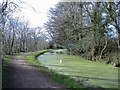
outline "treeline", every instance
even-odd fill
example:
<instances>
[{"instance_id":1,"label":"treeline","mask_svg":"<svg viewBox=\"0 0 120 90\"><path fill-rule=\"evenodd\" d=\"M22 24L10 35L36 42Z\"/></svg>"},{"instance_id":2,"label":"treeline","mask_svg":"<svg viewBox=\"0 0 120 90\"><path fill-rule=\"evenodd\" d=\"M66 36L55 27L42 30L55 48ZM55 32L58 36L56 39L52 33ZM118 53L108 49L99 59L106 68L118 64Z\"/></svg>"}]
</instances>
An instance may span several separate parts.
<instances>
[{"instance_id":1,"label":"treeline","mask_svg":"<svg viewBox=\"0 0 120 90\"><path fill-rule=\"evenodd\" d=\"M52 41L50 42L56 43L63 46L67 49L69 54L77 54L90 60L97 60L104 61L108 64L109 63L115 64L113 65L118 66L120 65L120 20L120 2L59 2L55 7L50 9L48 14L49 18L48 22L45 25L46 28L52 39Z\"/></svg>"},{"instance_id":2,"label":"treeline","mask_svg":"<svg viewBox=\"0 0 120 90\"><path fill-rule=\"evenodd\" d=\"M29 21L26 21L24 18L20 17L15 17L15 13L21 9L19 6L20 2L20 0L16 0L19 2L17 3L19 4L13 2L9 0L3 0L2 4L1 2L0 5L0 54L2 58L2 55L11 54L15 53L24 52L37 51L42 49L46 49L48 46L48 42L46 41L47 37L42 31L41 27L36 27L34 28L30 26Z\"/></svg>"},{"instance_id":3,"label":"treeline","mask_svg":"<svg viewBox=\"0 0 120 90\"><path fill-rule=\"evenodd\" d=\"M20 21L19 17L18 19L13 19L13 18L8 16L7 18L6 16L6 22L4 27L3 38L3 50L5 54L10 54L20 52L25 52L36 51L47 48L47 44L46 39L47 38L42 32L40 27L32 28L30 26L28 22L24 21Z\"/></svg>"}]
</instances>

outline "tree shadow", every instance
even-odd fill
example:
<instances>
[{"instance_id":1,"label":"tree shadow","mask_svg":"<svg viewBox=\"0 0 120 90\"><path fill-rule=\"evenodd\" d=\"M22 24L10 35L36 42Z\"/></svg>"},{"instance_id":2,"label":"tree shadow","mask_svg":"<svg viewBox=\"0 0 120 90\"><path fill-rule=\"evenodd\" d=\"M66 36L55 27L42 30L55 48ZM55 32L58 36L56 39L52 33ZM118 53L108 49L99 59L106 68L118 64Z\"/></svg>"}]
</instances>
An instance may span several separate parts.
<instances>
[{"instance_id":1,"label":"tree shadow","mask_svg":"<svg viewBox=\"0 0 120 90\"><path fill-rule=\"evenodd\" d=\"M95 77L91 77L79 76L75 76L73 77L80 78L87 79L91 79L102 80L115 82L118 82L118 79L111 79L103 78Z\"/></svg>"}]
</instances>

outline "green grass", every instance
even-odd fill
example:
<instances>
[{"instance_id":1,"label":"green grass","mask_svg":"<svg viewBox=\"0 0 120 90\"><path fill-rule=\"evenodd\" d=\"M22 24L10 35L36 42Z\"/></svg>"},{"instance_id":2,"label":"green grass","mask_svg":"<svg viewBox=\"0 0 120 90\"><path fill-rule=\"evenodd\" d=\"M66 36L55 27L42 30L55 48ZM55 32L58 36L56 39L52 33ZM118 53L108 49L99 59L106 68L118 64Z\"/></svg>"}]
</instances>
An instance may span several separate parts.
<instances>
[{"instance_id":1,"label":"green grass","mask_svg":"<svg viewBox=\"0 0 120 90\"><path fill-rule=\"evenodd\" d=\"M4 61L2 61L2 86L5 87L8 76L8 68L7 61L8 63L11 59L12 61L13 56L11 55L5 55L4 59L3 57Z\"/></svg>"},{"instance_id":2,"label":"green grass","mask_svg":"<svg viewBox=\"0 0 120 90\"><path fill-rule=\"evenodd\" d=\"M73 78L81 83L82 80L82 83L87 83L91 85L95 85L99 87L106 88L118 88L118 68L114 67L111 65L104 64L96 61L91 61L85 60L85 59L78 56L69 55L63 54L48 54L47 56L45 55L41 55L39 60L38 61L43 65L46 67L47 67L52 70L61 74L71 76L69 77ZM61 59L63 60L63 63L59 63L60 58Z\"/></svg>"},{"instance_id":3,"label":"green grass","mask_svg":"<svg viewBox=\"0 0 120 90\"><path fill-rule=\"evenodd\" d=\"M26 56L25 55L25 60L29 62L30 63L35 64L33 65L38 65L37 61L36 60L37 56L38 56L50 50L43 50L41 51L33 52Z\"/></svg>"},{"instance_id":4,"label":"green grass","mask_svg":"<svg viewBox=\"0 0 120 90\"><path fill-rule=\"evenodd\" d=\"M47 75L53 80L64 85L66 88L70 88L72 90L74 88L80 88L78 90L81 88L81 90L87 90L87 88L84 88L86 87L82 85L77 82L73 79L66 75L56 73L55 71L49 69L41 64L36 61L38 60L35 60L36 56L40 55L48 51L46 50L42 50L44 51L34 52L32 53L26 56L25 55L25 60L34 65L38 67L39 70L43 72L43 73Z\"/></svg>"}]
</instances>

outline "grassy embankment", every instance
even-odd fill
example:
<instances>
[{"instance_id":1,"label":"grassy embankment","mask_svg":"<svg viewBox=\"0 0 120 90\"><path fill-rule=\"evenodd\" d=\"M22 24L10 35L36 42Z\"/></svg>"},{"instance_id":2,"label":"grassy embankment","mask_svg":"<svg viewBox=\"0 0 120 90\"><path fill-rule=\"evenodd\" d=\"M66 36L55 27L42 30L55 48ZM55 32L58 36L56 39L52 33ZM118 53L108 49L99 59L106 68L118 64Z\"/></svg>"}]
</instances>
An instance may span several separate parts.
<instances>
[{"instance_id":1,"label":"grassy embankment","mask_svg":"<svg viewBox=\"0 0 120 90\"><path fill-rule=\"evenodd\" d=\"M89 84L93 86L95 85L96 86L104 88L109 88L107 89L112 88L110 89L115 88L112 90L115 90L116 87L117 89L119 84L118 80L119 78L118 73L118 69L120 69L109 64L104 64L97 61L90 61L78 56L70 55L65 54L61 52L62 53L52 54L48 54L47 56L45 55L41 55L40 58L39 62L46 67L48 67L48 68L53 70L59 73L64 75L68 75L72 78L73 78L79 82L84 81L81 83L88 84ZM61 58L63 61L62 63L58 62L60 61ZM55 49L54 51L56 51Z\"/></svg>"},{"instance_id":2,"label":"grassy embankment","mask_svg":"<svg viewBox=\"0 0 120 90\"><path fill-rule=\"evenodd\" d=\"M3 57L4 60L2 62L2 86L5 87L7 78L8 78L8 67L7 63L14 58L13 57L12 55L5 55L4 59Z\"/></svg>"},{"instance_id":3,"label":"grassy embankment","mask_svg":"<svg viewBox=\"0 0 120 90\"><path fill-rule=\"evenodd\" d=\"M59 83L64 85L66 88L70 88L71 89L76 88L80 89L81 87L81 90L85 90L88 88L85 88L85 86L77 82L73 79L71 78L67 75L59 74L56 72L50 69L49 69L41 64L37 62L37 60L35 58L40 55L48 51L49 50L41 50L43 51L34 52L26 56L25 57L26 61L30 62L29 63L33 64L38 67L39 70L43 72L43 73L47 75L53 80Z\"/></svg>"}]
</instances>

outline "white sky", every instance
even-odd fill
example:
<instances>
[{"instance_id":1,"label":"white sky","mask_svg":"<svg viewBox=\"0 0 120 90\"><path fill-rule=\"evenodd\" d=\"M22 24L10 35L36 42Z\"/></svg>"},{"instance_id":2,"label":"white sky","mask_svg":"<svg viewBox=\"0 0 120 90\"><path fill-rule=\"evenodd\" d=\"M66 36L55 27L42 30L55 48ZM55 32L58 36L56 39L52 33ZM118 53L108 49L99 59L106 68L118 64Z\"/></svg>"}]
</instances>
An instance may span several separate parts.
<instances>
[{"instance_id":1,"label":"white sky","mask_svg":"<svg viewBox=\"0 0 120 90\"><path fill-rule=\"evenodd\" d=\"M19 6L24 7L22 8L20 13L17 12L16 14L17 16L21 16L22 17L23 15L24 19L29 20L32 27L42 26L40 27L42 27L45 22L46 22L48 18L47 17L48 10L52 7L54 7L54 5L58 3L59 0L21 0L25 2L26 3ZM36 13L34 10L34 9L37 11Z\"/></svg>"}]
</instances>

